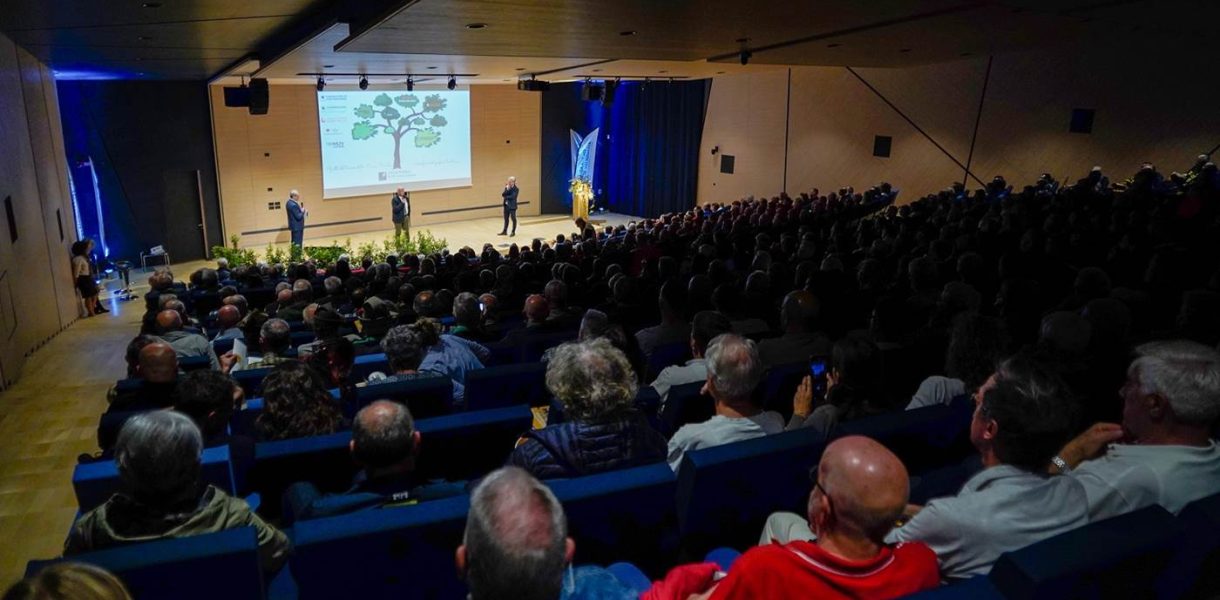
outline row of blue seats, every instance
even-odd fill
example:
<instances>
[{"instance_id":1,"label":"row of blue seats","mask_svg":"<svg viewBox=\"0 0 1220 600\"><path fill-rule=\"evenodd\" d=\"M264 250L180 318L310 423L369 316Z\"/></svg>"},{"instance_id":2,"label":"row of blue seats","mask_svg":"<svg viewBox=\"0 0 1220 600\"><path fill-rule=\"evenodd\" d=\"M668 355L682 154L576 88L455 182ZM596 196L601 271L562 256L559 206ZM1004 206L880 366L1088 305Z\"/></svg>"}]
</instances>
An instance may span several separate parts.
<instances>
[{"instance_id":1,"label":"row of blue seats","mask_svg":"<svg viewBox=\"0 0 1220 600\"><path fill-rule=\"evenodd\" d=\"M808 470L817 464L828 439L807 429L687 453L677 476L663 463L573 479L547 482L564 504L573 537L577 540L577 562L603 564L629 559L657 577L683 557L701 556L709 549L726 545L742 550L754 544L767 515L778 510L803 511L809 488ZM460 597L464 591L452 568L453 550L460 542L470 498L463 496L416 505L299 522L290 530L296 549L290 564L292 578L302 598L379 597ZM917 465L947 464L960 459L960 442L969 426L961 408L939 406L912 411L902 420L864 419L837 430L833 435L869 434ZM322 477L322 461L302 451L293 460L312 478ZM482 453L484 448L456 448L451 452ZM318 440L282 442L302 446L322 443ZM424 432L425 453L431 435Z\"/></svg>"}]
</instances>

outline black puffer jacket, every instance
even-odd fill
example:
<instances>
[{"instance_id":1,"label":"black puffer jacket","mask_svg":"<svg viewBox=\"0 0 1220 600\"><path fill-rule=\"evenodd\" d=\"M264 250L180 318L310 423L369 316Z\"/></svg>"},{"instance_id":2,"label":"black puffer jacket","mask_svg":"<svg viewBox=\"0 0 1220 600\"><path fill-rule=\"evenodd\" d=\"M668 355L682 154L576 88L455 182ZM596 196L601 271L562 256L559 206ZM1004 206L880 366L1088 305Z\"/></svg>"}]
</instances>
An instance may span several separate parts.
<instances>
[{"instance_id":1,"label":"black puffer jacket","mask_svg":"<svg viewBox=\"0 0 1220 600\"><path fill-rule=\"evenodd\" d=\"M644 416L638 412L620 419L594 423L575 421L566 422L529 432L527 441L516 448L510 456L507 463L527 470L540 479L566 478L592 474L658 462L665 459L667 447L666 439L650 426Z\"/></svg>"}]
</instances>

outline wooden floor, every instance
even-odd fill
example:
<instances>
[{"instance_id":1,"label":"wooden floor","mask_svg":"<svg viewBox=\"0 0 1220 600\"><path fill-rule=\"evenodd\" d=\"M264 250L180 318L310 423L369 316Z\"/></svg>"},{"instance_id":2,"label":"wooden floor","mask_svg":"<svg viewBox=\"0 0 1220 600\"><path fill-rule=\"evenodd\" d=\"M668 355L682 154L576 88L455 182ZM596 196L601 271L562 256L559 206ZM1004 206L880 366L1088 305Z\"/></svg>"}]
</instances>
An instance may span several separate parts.
<instances>
[{"instance_id":1,"label":"wooden floor","mask_svg":"<svg viewBox=\"0 0 1220 600\"><path fill-rule=\"evenodd\" d=\"M96 428L99 416L104 410L106 389L125 374L124 353L127 342L138 333L143 301L121 302L110 299L110 292L122 286L112 279L101 296L111 314L79 320L31 356L16 384L0 393L0 541L0 591L21 577L29 559L57 557L76 512L76 501L71 485L72 470L80 454L96 452ZM483 219L434 225L423 228L448 241L451 249L468 245L479 250L484 242L492 242L505 251L510 243L528 244L535 236L551 242L558 233L569 234L575 229L569 217L549 216L520 218L516 238L497 237L500 219ZM191 271L210 263L195 261L171 265L176 277L184 281ZM623 224L638 218L608 213L594 217L611 225ZM350 236L353 245L386 238L390 231ZM147 291L146 274L132 272L132 288L140 295ZM320 245L333 242L343 243L349 236L339 238L307 238L306 245Z\"/></svg>"}]
</instances>

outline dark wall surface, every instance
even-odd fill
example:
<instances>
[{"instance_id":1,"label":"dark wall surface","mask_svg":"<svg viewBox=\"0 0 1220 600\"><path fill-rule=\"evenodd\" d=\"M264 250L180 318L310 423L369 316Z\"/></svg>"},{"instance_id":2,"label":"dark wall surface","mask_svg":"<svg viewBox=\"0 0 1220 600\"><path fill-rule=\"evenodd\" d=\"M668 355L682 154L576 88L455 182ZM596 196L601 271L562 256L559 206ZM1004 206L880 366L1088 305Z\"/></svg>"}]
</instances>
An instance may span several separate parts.
<instances>
[{"instance_id":1,"label":"dark wall surface","mask_svg":"<svg viewBox=\"0 0 1220 600\"><path fill-rule=\"evenodd\" d=\"M97 229L90 169L81 166L86 157L91 159L97 175L110 258L138 261L139 253L155 245L164 245L174 262L201 259L207 255L202 236L198 188L202 191L209 246L221 244L219 208L207 89L204 82L64 81L58 83L66 151L86 234Z\"/></svg>"}]
</instances>

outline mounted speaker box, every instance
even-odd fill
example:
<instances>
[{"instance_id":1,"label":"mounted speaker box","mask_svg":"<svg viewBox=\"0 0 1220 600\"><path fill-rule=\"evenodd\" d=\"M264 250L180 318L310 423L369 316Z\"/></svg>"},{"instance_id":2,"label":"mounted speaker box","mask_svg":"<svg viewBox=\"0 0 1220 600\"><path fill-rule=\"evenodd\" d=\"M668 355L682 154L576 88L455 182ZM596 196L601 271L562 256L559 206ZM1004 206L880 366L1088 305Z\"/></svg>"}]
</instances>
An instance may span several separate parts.
<instances>
[{"instance_id":1,"label":"mounted speaker box","mask_svg":"<svg viewBox=\"0 0 1220 600\"><path fill-rule=\"evenodd\" d=\"M550 82L540 80L530 79L528 80L518 80L518 89L522 91L541 92L548 91L550 88Z\"/></svg>"},{"instance_id":2,"label":"mounted speaker box","mask_svg":"<svg viewBox=\"0 0 1220 600\"><path fill-rule=\"evenodd\" d=\"M250 80L249 91L249 113L253 115L263 115L267 114L269 107L269 90L268 81L263 78L258 78Z\"/></svg>"}]
</instances>

